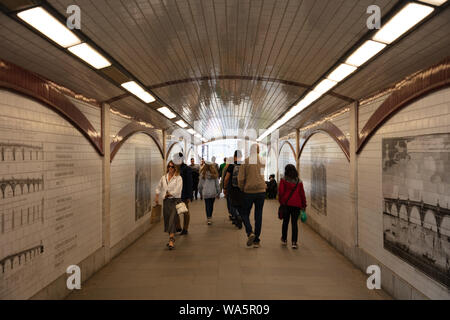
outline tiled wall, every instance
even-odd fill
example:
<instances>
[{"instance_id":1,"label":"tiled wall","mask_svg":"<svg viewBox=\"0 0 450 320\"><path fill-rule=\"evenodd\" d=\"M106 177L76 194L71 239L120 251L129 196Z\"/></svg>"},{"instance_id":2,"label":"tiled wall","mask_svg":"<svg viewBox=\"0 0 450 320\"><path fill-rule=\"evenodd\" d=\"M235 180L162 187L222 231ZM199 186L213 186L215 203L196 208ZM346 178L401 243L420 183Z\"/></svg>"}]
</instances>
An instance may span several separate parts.
<instances>
[{"instance_id":1,"label":"tiled wall","mask_svg":"<svg viewBox=\"0 0 450 320\"><path fill-rule=\"evenodd\" d=\"M163 173L162 162L162 158L158 148L153 140L145 134L139 133L129 138L123 145L111 163L111 245L113 246L135 229L144 223L148 223L150 216L150 211L141 208L149 208L153 205L156 186L160 179ZM141 180L142 197L140 199L145 201L139 202L139 197L136 200L136 186L138 185ZM138 208L136 211L136 203L138 203ZM148 198L147 194L150 194L150 198Z\"/></svg>"},{"instance_id":2,"label":"tiled wall","mask_svg":"<svg viewBox=\"0 0 450 320\"><path fill-rule=\"evenodd\" d=\"M405 137L439 133L450 133L450 88L429 95L422 99L411 104L395 115L381 127L368 143L358 158L358 189L359 241L362 248L415 288L430 298L435 299L450 299L450 294L446 288L398 257L392 254L383 247L383 205L382 182L382 139L390 137ZM367 120L367 114L372 114L375 105L360 108L360 120L362 126ZM450 254L447 251L447 262ZM442 203L443 208L448 204Z\"/></svg>"},{"instance_id":3,"label":"tiled wall","mask_svg":"<svg viewBox=\"0 0 450 320\"><path fill-rule=\"evenodd\" d=\"M322 133L317 133L311 137L304 148L300 158L300 176L303 181L308 204L307 211L311 218L324 229L331 233L345 243L349 245L352 244L354 231L352 231L349 217L351 213L350 193L350 166L347 159L335 141L329 135Z\"/></svg>"},{"instance_id":4,"label":"tiled wall","mask_svg":"<svg viewBox=\"0 0 450 320\"><path fill-rule=\"evenodd\" d=\"M288 143L285 143L280 151L278 162L279 179L283 178L284 174L284 169L287 164L292 164L296 167L296 162L295 155ZM284 142L279 141L279 145L280 145Z\"/></svg>"},{"instance_id":5,"label":"tiled wall","mask_svg":"<svg viewBox=\"0 0 450 320\"><path fill-rule=\"evenodd\" d=\"M265 172L265 180L268 181L271 174L275 174L275 178L277 174L277 162L278 160L276 154L276 150L277 146L273 146L275 147L271 147L267 154Z\"/></svg>"},{"instance_id":6,"label":"tiled wall","mask_svg":"<svg viewBox=\"0 0 450 320\"><path fill-rule=\"evenodd\" d=\"M68 265L79 263L102 246L102 159L88 141L69 123L57 114L41 104L16 94L0 90L0 182L2 186L0 196L0 261L4 261L0 268L0 299L23 299L28 298L66 272ZM100 113L92 109L89 117L99 124Z\"/></svg>"},{"instance_id":7,"label":"tiled wall","mask_svg":"<svg viewBox=\"0 0 450 320\"><path fill-rule=\"evenodd\" d=\"M183 151L182 148L183 142L182 142L175 144L170 151L170 152L167 158L167 161L173 160L173 157L175 154Z\"/></svg>"}]
</instances>

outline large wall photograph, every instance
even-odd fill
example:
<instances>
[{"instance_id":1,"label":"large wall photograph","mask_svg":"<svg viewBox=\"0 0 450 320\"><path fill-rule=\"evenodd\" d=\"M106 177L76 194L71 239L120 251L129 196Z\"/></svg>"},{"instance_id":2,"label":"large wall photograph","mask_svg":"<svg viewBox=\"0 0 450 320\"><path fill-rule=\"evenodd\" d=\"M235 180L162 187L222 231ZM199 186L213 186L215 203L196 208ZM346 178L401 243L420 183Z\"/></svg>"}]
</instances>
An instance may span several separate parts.
<instances>
[{"instance_id":1,"label":"large wall photograph","mask_svg":"<svg viewBox=\"0 0 450 320\"><path fill-rule=\"evenodd\" d=\"M135 166L136 170L135 177L135 204L135 219L136 221L141 218L147 213L151 211L151 159L148 159L150 155L148 149L136 147L135 152Z\"/></svg>"},{"instance_id":2,"label":"large wall photograph","mask_svg":"<svg viewBox=\"0 0 450 320\"><path fill-rule=\"evenodd\" d=\"M326 163L323 162L323 158L321 156L325 152L325 148L322 146L318 147L311 147L311 160L312 164L311 173L311 205L317 212L326 216L327 214L327 184Z\"/></svg>"},{"instance_id":3,"label":"large wall photograph","mask_svg":"<svg viewBox=\"0 0 450 320\"><path fill-rule=\"evenodd\" d=\"M438 282L450 289L450 211L449 207L450 199L450 133L408 137L386 138L382 140L382 173L383 203L384 248L412 265Z\"/></svg>"}]
</instances>

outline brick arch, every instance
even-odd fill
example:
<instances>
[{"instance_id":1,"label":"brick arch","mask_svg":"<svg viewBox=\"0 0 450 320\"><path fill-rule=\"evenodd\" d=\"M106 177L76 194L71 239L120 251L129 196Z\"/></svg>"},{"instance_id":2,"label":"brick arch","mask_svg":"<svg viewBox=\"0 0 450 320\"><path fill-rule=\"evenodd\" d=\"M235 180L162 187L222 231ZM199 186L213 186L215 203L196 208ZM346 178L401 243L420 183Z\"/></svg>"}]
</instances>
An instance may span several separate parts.
<instances>
[{"instance_id":1,"label":"brick arch","mask_svg":"<svg viewBox=\"0 0 450 320\"><path fill-rule=\"evenodd\" d=\"M166 158L167 160L171 160L172 159L168 159L168 157L171 151L175 145L179 145L183 153L184 151L183 145L180 142L176 141L173 142L172 141L168 147L167 153L166 154Z\"/></svg>"},{"instance_id":2,"label":"brick arch","mask_svg":"<svg viewBox=\"0 0 450 320\"><path fill-rule=\"evenodd\" d=\"M91 144L100 155L103 156L102 139L101 133L97 131L86 117L52 82L13 64L0 59L0 88L8 90L32 99L40 103L59 114L78 130Z\"/></svg>"},{"instance_id":3,"label":"brick arch","mask_svg":"<svg viewBox=\"0 0 450 320\"><path fill-rule=\"evenodd\" d=\"M282 148L283 150L284 145L288 144L291 149L292 153L293 151L294 158L296 158L296 154L295 149L290 142L286 140L285 142L284 140L279 148L278 153L278 159L281 153Z\"/></svg>"},{"instance_id":4,"label":"brick arch","mask_svg":"<svg viewBox=\"0 0 450 320\"><path fill-rule=\"evenodd\" d=\"M348 161L350 161L349 141L343 132L330 121L326 121L326 122L307 130L301 135L300 142L300 149L298 155L299 159L305 146L308 141L314 134L322 132L328 134L339 146L345 155Z\"/></svg>"},{"instance_id":5,"label":"brick arch","mask_svg":"<svg viewBox=\"0 0 450 320\"><path fill-rule=\"evenodd\" d=\"M373 114L369 119L361 131L358 138L358 144L357 153L360 153L367 143L383 124L384 124L393 116L401 110L412 103L434 92L450 86L450 57L447 57L445 60L417 74L403 83L401 87L393 92Z\"/></svg>"},{"instance_id":6,"label":"brick arch","mask_svg":"<svg viewBox=\"0 0 450 320\"><path fill-rule=\"evenodd\" d=\"M110 161L112 161L119 150L122 146L129 138L135 134L140 133L146 134L148 136L153 139L153 140L157 146L162 158L164 155L162 145L157 134L157 129L149 128L145 127L138 123L133 121L121 129L114 138L112 143L110 144L110 148L111 152Z\"/></svg>"}]
</instances>

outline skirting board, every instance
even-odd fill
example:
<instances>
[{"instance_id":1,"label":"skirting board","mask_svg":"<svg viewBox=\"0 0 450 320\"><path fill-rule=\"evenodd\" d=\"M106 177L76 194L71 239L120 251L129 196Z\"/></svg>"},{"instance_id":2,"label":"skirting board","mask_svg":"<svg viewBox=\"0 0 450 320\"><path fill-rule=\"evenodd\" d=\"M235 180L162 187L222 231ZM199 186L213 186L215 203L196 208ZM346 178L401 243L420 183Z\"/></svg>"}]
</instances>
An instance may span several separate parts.
<instances>
[{"instance_id":1,"label":"skirting board","mask_svg":"<svg viewBox=\"0 0 450 320\"><path fill-rule=\"evenodd\" d=\"M316 232L348 259L359 269L364 273L369 265L376 265L380 266L381 272L381 286L383 290L393 298L401 300L428 300L430 299L416 289L407 282L392 271L371 255L359 247L350 247L340 239L332 234L326 229L321 226L308 215L307 225Z\"/></svg>"}]
</instances>

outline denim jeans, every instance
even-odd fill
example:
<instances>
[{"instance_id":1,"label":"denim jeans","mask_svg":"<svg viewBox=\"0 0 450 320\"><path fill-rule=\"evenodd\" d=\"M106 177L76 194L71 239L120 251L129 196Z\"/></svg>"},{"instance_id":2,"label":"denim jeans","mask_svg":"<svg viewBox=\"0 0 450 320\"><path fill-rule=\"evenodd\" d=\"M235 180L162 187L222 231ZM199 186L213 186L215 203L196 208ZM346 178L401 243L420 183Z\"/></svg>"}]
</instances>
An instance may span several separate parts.
<instances>
[{"instance_id":1,"label":"denim jeans","mask_svg":"<svg viewBox=\"0 0 450 320\"><path fill-rule=\"evenodd\" d=\"M211 218L212 216L213 210L215 199L216 198L206 198L204 199L205 203L205 206L207 218Z\"/></svg>"},{"instance_id":2,"label":"denim jeans","mask_svg":"<svg viewBox=\"0 0 450 320\"><path fill-rule=\"evenodd\" d=\"M247 235L249 235L253 232L252 230L252 226L250 222L250 214L253 204L255 205L255 212L254 216L255 228L254 235L255 233L255 242L260 242L260 237L262 225L262 217L263 209L265 198L265 192L257 193L253 194L249 193L244 193L243 200L243 207L241 211L240 211L242 219L244 223Z\"/></svg>"},{"instance_id":3,"label":"denim jeans","mask_svg":"<svg viewBox=\"0 0 450 320\"><path fill-rule=\"evenodd\" d=\"M231 202L228 196L226 196L227 208L229 214L232 214L231 207Z\"/></svg>"}]
</instances>

